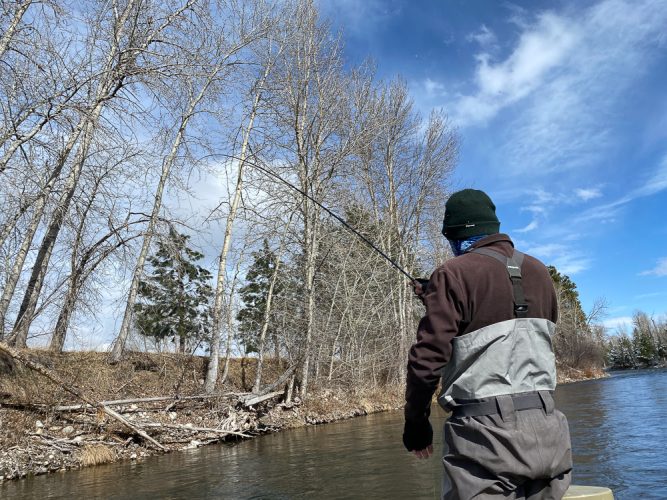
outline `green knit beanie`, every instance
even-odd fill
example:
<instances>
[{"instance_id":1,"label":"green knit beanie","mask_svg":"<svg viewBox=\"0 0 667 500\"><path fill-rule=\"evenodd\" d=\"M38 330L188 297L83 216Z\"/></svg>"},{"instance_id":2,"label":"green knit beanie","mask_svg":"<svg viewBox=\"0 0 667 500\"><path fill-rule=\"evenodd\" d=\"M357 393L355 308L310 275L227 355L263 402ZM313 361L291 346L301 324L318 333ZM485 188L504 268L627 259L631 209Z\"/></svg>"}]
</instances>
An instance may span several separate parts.
<instances>
[{"instance_id":1,"label":"green knit beanie","mask_svg":"<svg viewBox=\"0 0 667 500\"><path fill-rule=\"evenodd\" d=\"M480 190L464 189L451 195L446 204L442 233L448 240L460 240L480 235L486 235L498 233L500 224L495 212L495 206L487 194Z\"/></svg>"}]
</instances>

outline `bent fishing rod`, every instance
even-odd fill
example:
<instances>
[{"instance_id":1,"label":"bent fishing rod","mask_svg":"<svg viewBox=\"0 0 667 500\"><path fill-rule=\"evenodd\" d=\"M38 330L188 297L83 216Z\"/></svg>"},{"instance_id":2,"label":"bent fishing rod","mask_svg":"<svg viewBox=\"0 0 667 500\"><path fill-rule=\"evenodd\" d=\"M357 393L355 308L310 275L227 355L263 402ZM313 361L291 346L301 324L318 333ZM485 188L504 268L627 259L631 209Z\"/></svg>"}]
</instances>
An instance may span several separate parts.
<instances>
[{"instance_id":1,"label":"bent fishing rod","mask_svg":"<svg viewBox=\"0 0 667 500\"><path fill-rule=\"evenodd\" d=\"M223 156L230 159L235 160L241 163L257 170L279 181L307 198L324 210L328 214L342 224L346 228L391 264L394 268L400 272L413 282L417 280L413 277L384 252L380 249L371 241L349 224L341 217L318 201L312 196L297 186L291 183L273 171L254 162L243 159L233 155L223 154L215 156Z\"/></svg>"}]
</instances>

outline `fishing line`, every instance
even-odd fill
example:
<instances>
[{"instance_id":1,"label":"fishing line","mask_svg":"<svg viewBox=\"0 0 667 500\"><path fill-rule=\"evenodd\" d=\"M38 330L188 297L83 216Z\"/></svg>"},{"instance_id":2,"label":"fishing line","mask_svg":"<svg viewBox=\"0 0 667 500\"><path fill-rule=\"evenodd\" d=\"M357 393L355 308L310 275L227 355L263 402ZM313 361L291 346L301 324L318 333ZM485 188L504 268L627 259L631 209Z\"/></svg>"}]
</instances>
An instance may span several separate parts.
<instances>
[{"instance_id":1,"label":"fishing line","mask_svg":"<svg viewBox=\"0 0 667 500\"><path fill-rule=\"evenodd\" d=\"M254 162L242 159L234 155L220 154L218 156L222 156L233 159L258 170L263 173L281 182L310 200L324 210L328 214L342 224L346 228L369 246L373 250L383 257L387 261L396 269L412 281L416 281L413 277L380 249L372 242L337 214L325 206L303 190L288 181L273 171Z\"/></svg>"}]
</instances>

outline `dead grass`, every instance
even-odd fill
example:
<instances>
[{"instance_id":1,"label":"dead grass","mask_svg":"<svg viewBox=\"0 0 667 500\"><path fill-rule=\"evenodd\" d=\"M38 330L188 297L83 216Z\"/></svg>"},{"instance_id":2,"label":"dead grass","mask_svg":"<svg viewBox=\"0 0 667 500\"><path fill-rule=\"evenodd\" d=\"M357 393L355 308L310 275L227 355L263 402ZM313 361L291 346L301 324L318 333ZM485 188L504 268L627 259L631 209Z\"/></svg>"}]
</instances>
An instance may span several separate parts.
<instances>
[{"instance_id":1,"label":"dead grass","mask_svg":"<svg viewBox=\"0 0 667 500\"><path fill-rule=\"evenodd\" d=\"M203 390L208 361L205 357L168 353L149 353L131 352L119 363L111 366L107 361L107 354L98 352L67 352L58 354L43 350L32 349L26 352L33 360L53 370L67 382L77 386L99 401L104 400L173 395L177 394L182 396L200 394ZM53 405L77 403L70 394L51 383L42 376L20 365L16 365L3 371L0 381L0 397L12 402ZM256 369L256 358L231 359L227 380L222 391L239 392L249 391L253 385ZM286 367L285 362L279 363L269 358L265 362L263 373L263 383L268 383L278 378Z\"/></svg>"},{"instance_id":2,"label":"dead grass","mask_svg":"<svg viewBox=\"0 0 667 500\"><path fill-rule=\"evenodd\" d=\"M558 382L559 384L585 380L596 379L603 378L607 376L606 372L602 369L598 367L587 367L577 368L569 367L564 365L558 364L557 369Z\"/></svg>"},{"instance_id":3,"label":"dead grass","mask_svg":"<svg viewBox=\"0 0 667 500\"><path fill-rule=\"evenodd\" d=\"M88 445L83 448L80 453L80 460L83 466L100 465L112 462L116 459L115 452L108 446L99 444L97 445Z\"/></svg>"}]
</instances>

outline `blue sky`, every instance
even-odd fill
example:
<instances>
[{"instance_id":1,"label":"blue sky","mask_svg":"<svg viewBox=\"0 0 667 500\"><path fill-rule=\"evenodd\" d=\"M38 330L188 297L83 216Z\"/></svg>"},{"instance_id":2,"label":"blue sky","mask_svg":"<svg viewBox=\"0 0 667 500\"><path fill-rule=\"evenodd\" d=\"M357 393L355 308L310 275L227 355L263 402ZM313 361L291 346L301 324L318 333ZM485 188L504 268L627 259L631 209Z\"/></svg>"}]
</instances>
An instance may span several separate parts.
<instances>
[{"instance_id":1,"label":"blue sky","mask_svg":"<svg viewBox=\"0 0 667 500\"><path fill-rule=\"evenodd\" d=\"M454 188L473 187L487 191L497 204L502 230L511 235L519 247L571 276L577 283L584 307L588 310L597 298L605 298L609 304L607 322L610 327L628 321L635 310L657 315L667 314L667 73L667 0L539 1L423 0L321 0L322 11L344 35L346 59L353 65L369 57L376 61L379 76L386 79L399 75L408 82L418 108L426 115L431 108L444 108L462 139L459 165L453 180Z\"/></svg>"}]
</instances>

